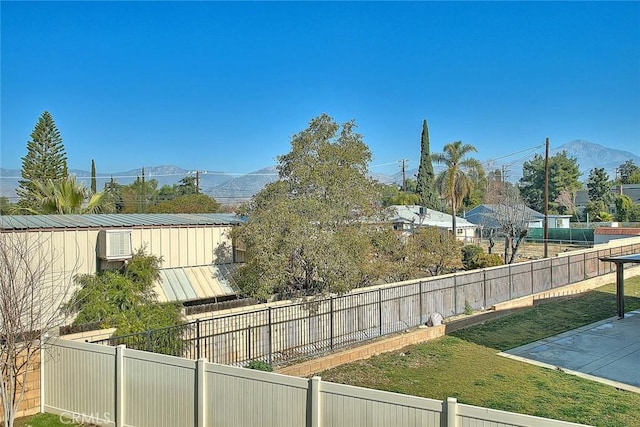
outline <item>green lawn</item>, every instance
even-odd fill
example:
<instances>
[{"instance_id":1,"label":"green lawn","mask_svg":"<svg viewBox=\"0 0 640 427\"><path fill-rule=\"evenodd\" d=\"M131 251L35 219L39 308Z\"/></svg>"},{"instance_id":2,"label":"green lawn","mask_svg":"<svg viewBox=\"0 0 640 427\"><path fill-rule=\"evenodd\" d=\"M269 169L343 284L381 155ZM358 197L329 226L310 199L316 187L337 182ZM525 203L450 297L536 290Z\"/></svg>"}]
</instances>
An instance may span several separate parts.
<instances>
[{"instance_id":1,"label":"green lawn","mask_svg":"<svg viewBox=\"0 0 640 427\"><path fill-rule=\"evenodd\" d=\"M15 427L56 427L83 426L80 424L72 423L69 419L63 418L57 415L49 414L37 414L30 417L26 417L18 419L15 423Z\"/></svg>"},{"instance_id":2,"label":"green lawn","mask_svg":"<svg viewBox=\"0 0 640 427\"><path fill-rule=\"evenodd\" d=\"M615 316L615 286L611 284L588 293L541 304L499 319L458 331L449 336L336 368L320 373L324 380L443 400L451 396L463 403L599 426L637 426L640 419L640 394L628 392L561 372L543 368L498 356L497 352L515 347L587 324ZM625 281L625 304L628 311L640 308L640 277Z\"/></svg>"}]
</instances>

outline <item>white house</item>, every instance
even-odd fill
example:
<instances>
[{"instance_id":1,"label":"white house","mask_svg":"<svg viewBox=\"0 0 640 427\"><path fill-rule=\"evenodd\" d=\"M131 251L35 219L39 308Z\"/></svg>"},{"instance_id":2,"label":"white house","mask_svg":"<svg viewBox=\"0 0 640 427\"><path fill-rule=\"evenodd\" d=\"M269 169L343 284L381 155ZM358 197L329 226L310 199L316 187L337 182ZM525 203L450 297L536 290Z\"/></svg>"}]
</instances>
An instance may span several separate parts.
<instances>
[{"instance_id":1,"label":"white house","mask_svg":"<svg viewBox=\"0 0 640 427\"><path fill-rule=\"evenodd\" d=\"M436 227L452 232L452 215L430 209L422 206L412 205L393 205L388 207L391 214L391 220L395 230L402 231L411 231L418 227ZM456 239L466 242L472 242L474 237L477 226L463 218L456 217Z\"/></svg>"}]
</instances>

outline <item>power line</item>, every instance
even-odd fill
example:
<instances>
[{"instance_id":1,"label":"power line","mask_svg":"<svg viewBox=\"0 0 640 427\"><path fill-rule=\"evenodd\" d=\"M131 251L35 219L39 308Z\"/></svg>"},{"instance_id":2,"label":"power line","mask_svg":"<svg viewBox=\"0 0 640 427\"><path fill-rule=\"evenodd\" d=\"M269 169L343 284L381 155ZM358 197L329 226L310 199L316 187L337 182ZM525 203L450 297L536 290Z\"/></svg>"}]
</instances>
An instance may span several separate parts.
<instances>
[{"instance_id":1,"label":"power line","mask_svg":"<svg viewBox=\"0 0 640 427\"><path fill-rule=\"evenodd\" d=\"M395 165L397 164L397 161L393 161L395 162L389 162L380 164L372 165L368 166L371 168L382 167L382 166Z\"/></svg>"},{"instance_id":2,"label":"power line","mask_svg":"<svg viewBox=\"0 0 640 427\"><path fill-rule=\"evenodd\" d=\"M266 173L244 172L231 172L201 171L199 172L204 175L225 176L278 176L278 172ZM498 157L489 159L480 163L484 165L487 165L495 161L510 157L521 153L528 152L544 147L544 144L528 148ZM195 174L195 171L188 171L184 173L172 173L156 174L145 172L146 177L161 177L186 176ZM111 179L112 176L114 179L129 178L136 178L142 175L127 175L105 174L99 174L95 177L98 179ZM368 168L375 168L397 164L399 161L394 161L371 165ZM22 176L7 176L5 175L0 178L13 179L22 179ZM90 179L92 176L86 176L74 175L79 179ZM517 163L521 158L511 163L512 164ZM411 159L403 159L408 162Z\"/></svg>"},{"instance_id":3,"label":"power line","mask_svg":"<svg viewBox=\"0 0 640 427\"><path fill-rule=\"evenodd\" d=\"M529 152L534 151L543 147L544 147L544 144L543 144L525 149L499 157L487 160L485 163L498 160L509 157L526 152Z\"/></svg>"}]
</instances>

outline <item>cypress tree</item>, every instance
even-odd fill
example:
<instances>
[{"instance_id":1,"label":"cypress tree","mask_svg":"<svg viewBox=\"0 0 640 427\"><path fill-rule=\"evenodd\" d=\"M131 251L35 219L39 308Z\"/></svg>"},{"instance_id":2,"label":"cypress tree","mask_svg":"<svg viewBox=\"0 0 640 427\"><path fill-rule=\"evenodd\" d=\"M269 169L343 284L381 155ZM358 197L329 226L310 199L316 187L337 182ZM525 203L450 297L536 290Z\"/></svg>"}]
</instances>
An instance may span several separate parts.
<instances>
[{"instance_id":1,"label":"cypress tree","mask_svg":"<svg viewBox=\"0 0 640 427\"><path fill-rule=\"evenodd\" d=\"M31 140L27 142L27 153L22 159L22 168L21 172L22 180L19 180L19 186L17 192L20 199L19 203L21 207L36 208L37 202L32 194L35 189L34 181L51 179L56 180L63 179L68 176L67 157L61 136L50 113L46 110L39 118L31 134Z\"/></svg>"},{"instance_id":2,"label":"cypress tree","mask_svg":"<svg viewBox=\"0 0 640 427\"><path fill-rule=\"evenodd\" d=\"M94 195L97 191L96 171L95 162L92 158L91 169L91 190Z\"/></svg>"},{"instance_id":3,"label":"cypress tree","mask_svg":"<svg viewBox=\"0 0 640 427\"><path fill-rule=\"evenodd\" d=\"M416 190L421 199L422 205L428 208L436 210L440 210L440 202L435 189L435 177L430 152L428 127L426 118L423 122L423 126L421 138L421 153L419 169L418 170Z\"/></svg>"}]
</instances>

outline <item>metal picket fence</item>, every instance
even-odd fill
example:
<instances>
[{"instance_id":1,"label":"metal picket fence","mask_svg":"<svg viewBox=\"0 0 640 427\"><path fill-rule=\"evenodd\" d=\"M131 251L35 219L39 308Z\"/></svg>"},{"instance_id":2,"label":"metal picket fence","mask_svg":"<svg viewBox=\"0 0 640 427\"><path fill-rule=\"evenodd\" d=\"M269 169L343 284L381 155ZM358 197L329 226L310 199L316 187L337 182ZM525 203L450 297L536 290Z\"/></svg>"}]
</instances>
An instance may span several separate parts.
<instances>
[{"instance_id":1,"label":"metal picket fence","mask_svg":"<svg viewBox=\"0 0 640 427\"><path fill-rule=\"evenodd\" d=\"M469 306L475 310L485 308L501 302L563 286L612 272L615 267L609 263L601 262L599 257L631 254L640 251L640 243L601 250L595 249L576 254L428 278L422 280L354 290L347 294L264 308L189 322L183 325L101 340L94 342L113 346L123 344L130 348L197 359L205 358L211 362L233 365L242 365L255 360L277 365L308 358L424 324L430 314L437 312L446 317L464 313Z\"/></svg>"}]
</instances>

